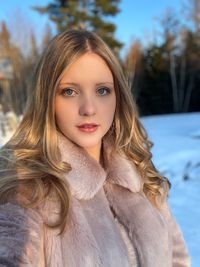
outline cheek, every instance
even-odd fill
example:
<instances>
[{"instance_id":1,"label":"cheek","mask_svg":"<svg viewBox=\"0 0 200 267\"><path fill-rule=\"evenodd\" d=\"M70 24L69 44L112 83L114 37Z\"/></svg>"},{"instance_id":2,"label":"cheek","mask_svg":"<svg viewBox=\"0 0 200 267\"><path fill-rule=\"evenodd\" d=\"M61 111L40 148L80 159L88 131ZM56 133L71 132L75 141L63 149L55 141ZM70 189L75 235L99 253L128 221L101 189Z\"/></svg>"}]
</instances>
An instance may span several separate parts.
<instances>
[{"instance_id":1,"label":"cheek","mask_svg":"<svg viewBox=\"0 0 200 267\"><path fill-rule=\"evenodd\" d=\"M116 100L114 97L114 99L105 105L104 104L103 111L103 115L105 119L105 121L109 122L107 123L112 123L113 118L115 113L116 107Z\"/></svg>"},{"instance_id":2,"label":"cheek","mask_svg":"<svg viewBox=\"0 0 200 267\"><path fill-rule=\"evenodd\" d=\"M63 116L64 112L65 114L63 106L61 104L60 106L58 102L56 102L55 105L55 114L56 122L58 123L62 120Z\"/></svg>"},{"instance_id":3,"label":"cheek","mask_svg":"<svg viewBox=\"0 0 200 267\"><path fill-rule=\"evenodd\" d=\"M64 127L65 129L67 124L68 125L66 122L70 123L69 122L70 115L69 117L68 113L69 115L67 108L66 110L66 105L63 104L62 101L56 101L55 104L55 117L56 123L59 129L60 127L61 131Z\"/></svg>"},{"instance_id":4,"label":"cheek","mask_svg":"<svg viewBox=\"0 0 200 267\"><path fill-rule=\"evenodd\" d=\"M114 115L116 108L116 97L117 96L113 97L112 102L111 102L109 106L108 104L109 113L112 115L110 116L114 116Z\"/></svg>"},{"instance_id":5,"label":"cheek","mask_svg":"<svg viewBox=\"0 0 200 267\"><path fill-rule=\"evenodd\" d=\"M55 103L55 116L57 121L70 120L70 118L72 118L74 113L74 109L73 105L70 105L70 103L66 103L66 101L62 101L62 99L58 99Z\"/></svg>"}]
</instances>

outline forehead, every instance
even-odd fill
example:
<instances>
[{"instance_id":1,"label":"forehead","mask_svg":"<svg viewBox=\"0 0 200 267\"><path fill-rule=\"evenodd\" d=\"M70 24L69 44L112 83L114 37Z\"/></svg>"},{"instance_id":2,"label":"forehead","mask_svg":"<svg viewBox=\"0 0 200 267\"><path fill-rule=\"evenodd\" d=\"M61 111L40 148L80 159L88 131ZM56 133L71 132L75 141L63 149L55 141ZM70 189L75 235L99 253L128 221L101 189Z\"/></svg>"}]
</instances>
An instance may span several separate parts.
<instances>
[{"instance_id":1,"label":"forehead","mask_svg":"<svg viewBox=\"0 0 200 267\"><path fill-rule=\"evenodd\" d=\"M62 77L61 82L85 82L89 81L100 82L104 81L104 80L108 82L113 82L113 76L111 71L104 59L98 55L94 53L88 52L77 59L68 66L65 70Z\"/></svg>"}]
</instances>

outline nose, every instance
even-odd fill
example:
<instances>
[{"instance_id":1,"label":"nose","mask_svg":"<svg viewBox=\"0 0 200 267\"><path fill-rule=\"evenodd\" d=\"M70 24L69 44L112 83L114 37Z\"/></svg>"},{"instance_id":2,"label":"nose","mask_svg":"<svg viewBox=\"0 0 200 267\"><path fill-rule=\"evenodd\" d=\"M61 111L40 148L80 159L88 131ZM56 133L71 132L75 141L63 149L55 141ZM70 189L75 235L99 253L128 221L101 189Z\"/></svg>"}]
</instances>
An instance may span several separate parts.
<instances>
[{"instance_id":1,"label":"nose","mask_svg":"<svg viewBox=\"0 0 200 267\"><path fill-rule=\"evenodd\" d=\"M88 97L84 97L81 102L80 104L79 113L82 116L92 116L96 114L96 106L94 100Z\"/></svg>"}]
</instances>

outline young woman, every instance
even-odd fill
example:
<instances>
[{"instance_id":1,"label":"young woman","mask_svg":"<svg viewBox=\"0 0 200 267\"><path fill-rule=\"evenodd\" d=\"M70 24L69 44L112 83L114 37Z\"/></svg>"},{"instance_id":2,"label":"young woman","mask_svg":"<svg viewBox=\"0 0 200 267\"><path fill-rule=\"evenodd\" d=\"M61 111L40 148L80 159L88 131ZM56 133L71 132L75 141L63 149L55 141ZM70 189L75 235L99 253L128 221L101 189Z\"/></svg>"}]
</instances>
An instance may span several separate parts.
<instances>
[{"instance_id":1,"label":"young woman","mask_svg":"<svg viewBox=\"0 0 200 267\"><path fill-rule=\"evenodd\" d=\"M148 139L147 134L139 120L137 109L119 64L107 45L95 33L79 30L69 30L54 38L44 53L37 67L30 101L22 121L13 137L1 150L0 195L0 266L65 267L128 267L132 266L153 267L183 267L190 266L190 261L182 233L173 216L167 203L169 181L158 172L151 161L152 155L150 151L152 144Z\"/></svg>"}]
</instances>

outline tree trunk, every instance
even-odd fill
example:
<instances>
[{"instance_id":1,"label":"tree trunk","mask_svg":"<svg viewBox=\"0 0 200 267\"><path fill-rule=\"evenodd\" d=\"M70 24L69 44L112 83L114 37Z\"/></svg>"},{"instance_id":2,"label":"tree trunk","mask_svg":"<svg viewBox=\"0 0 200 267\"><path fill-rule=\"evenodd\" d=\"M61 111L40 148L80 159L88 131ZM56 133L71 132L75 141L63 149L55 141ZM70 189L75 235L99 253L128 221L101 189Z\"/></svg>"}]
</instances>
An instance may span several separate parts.
<instances>
[{"instance_id":1,"label":"tree trunk","mask_svg":"<svg viewBox=\"0 0 200 267\"><path fill-rule=\"evenodd\" d=\"M175 63L174 57L172 53L170 53L170 74L172 87L173 99L173 111L175 112L179 112L179 106L178 89L176 76Z\"/></svg>"},{"instance_id":2,"label":"tree trunk","mask_svg":"<svg viewBox=\"0 0 200 267\"><path fill-rule=\"evenodd\" d=\"M189 108L189 105L190 101L193 88L194 82L194 75L191 75L190 78L188 86L186 92L184 100L183 111L184 112L188 112Z\"/></svg>"},{"instance_id":3,"label":"tree trunk","mask_svg":"<svg viewBox=\"0 0 200 267\"><path fill-rule=\"evenodd\" d=\"M180 74L180 86L179 88L180 92L179 90L180 102L180 111L182 111L184 106L184 102L185 90L186 84L185 84L186 68L186 62L185 55L182 55L181 59Z\"/></svg>"}]
</instances>

